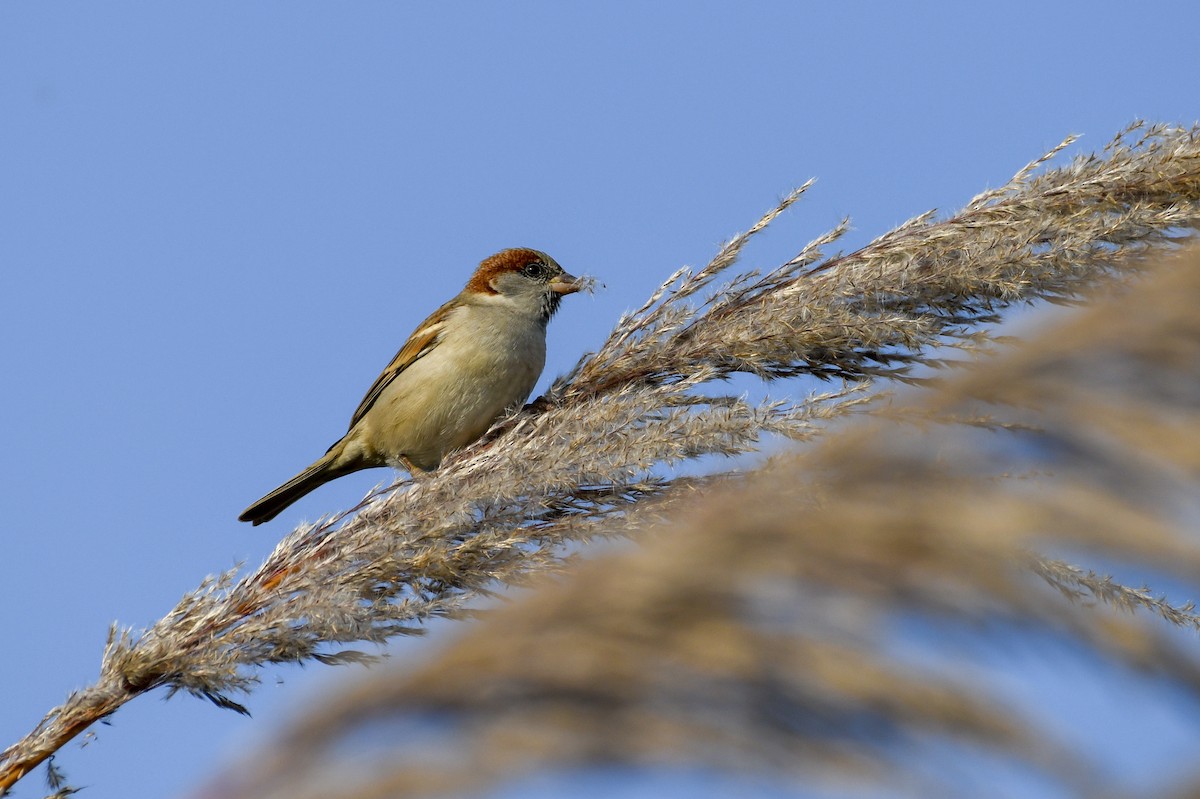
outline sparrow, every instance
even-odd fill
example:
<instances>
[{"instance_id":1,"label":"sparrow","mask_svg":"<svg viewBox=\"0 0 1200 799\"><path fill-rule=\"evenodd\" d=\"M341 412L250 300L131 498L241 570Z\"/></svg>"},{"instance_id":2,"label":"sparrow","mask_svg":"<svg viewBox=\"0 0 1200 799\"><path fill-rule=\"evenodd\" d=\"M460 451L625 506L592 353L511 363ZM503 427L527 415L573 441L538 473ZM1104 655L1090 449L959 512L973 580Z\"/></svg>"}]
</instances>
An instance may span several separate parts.
<instances>
[{"instance_id":1,"label":"sparrow","mask_svg":"<svg viewBox=\"0 0 1200 799\"><path fill-rule=\"evenodd\" d=\"M482 436L499 416L528 398L545 364L547 324L565 295L579 291L585 282L570 275L546 253L526 248L506 249L483 260L460 293L437 310L416 329L367 392L350 421L348 432L312 465L247 508L238 520L261 524L324 483L362 469L389 465L414 473L436 469L447 453L465 446Z\"/></svg>"}]
</instances>

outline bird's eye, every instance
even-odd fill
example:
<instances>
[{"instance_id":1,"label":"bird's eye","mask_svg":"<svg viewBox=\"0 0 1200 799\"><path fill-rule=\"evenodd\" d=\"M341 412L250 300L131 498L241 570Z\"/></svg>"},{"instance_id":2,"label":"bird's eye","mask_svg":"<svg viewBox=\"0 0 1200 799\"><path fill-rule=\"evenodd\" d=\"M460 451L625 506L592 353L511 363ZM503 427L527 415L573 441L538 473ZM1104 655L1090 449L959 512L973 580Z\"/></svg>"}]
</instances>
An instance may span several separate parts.
<instances>
[{"instance_id":1,"label":"bird's eye","mask_svg":"<svg viewBox=\"0 0 1200 799\"><path fill-rule=\"evenodd\" d=\"M525 276L534 279L544 279L547 275L547 268L545 264L535 261L525 266L522 271Z\"/></svg>"}]
</instances>

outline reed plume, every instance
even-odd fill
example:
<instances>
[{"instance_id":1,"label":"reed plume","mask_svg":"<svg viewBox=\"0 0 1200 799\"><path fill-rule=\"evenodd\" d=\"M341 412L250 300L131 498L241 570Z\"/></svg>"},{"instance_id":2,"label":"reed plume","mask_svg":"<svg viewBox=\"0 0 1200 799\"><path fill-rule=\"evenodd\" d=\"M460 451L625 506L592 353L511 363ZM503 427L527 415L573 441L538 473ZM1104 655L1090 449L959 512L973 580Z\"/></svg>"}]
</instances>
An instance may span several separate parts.
<instances>
[{"instance_id":1,"label":"reed plume","mask_svg":"<svg viewBox=\"0 0 1200 799\"><path fill-rule=\"evenodd\" d=\"M1193 632L1200 621L1192 608L1040 554L1045 549L1149 572L1200 590L1200 541L1195 537L1200 480L1200 248L1156 267L1140 284L922 393L886 416L859 419L801 455L789 454L691 497L638 548L591 559L496 611L433 657L374 670L308 711L266 752L258 752L207 796L365 799L469 793L536 770L560 770L596 764L690 764L813 780L837 778L898 794L994 795L983 781L946 767L947 750L1015 760L1077 796L1116 795L1100 753L1063 741L1046 720L1017 712L988 672L964 667L962 651L980 647L978 637L1006 638L1001 650L1046 651L1045 638L1083 648L1102 659L1200 698L1200 650L1155 617ZM612 518L606 532L622 535L627 520ZM362 751L367 732L388 744ZM942 634L910 640L921 625ZM413 734L388 734L389 724Z\"/></svg>"}]
</instances>

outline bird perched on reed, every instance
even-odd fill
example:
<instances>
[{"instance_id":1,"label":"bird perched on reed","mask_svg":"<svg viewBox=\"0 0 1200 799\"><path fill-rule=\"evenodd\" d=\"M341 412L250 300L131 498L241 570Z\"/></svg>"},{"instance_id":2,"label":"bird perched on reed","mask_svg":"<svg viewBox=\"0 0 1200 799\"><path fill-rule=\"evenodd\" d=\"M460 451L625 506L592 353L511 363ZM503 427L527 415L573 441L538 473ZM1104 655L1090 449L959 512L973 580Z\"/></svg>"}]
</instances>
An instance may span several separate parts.
<instances>
[{"instance_id":1,"label":"bird perched on reed","mask_svg":"<svg viewBox=\"0 0 1200 799\"><path fill-rule=\"evenodd\" d=\"M387 465L412 471L435 470L447 452L465 446L480 437L504 411L527 399L545 364L547 324L565 295L581 290L584 282L565 272L549 255L533 249L515 248L501 251L483 260L460 293L437 310L416 329L367 392L350 421L348 432L312 465L247 508L238 518L256 525L271 520L284 509L324 483L362 469Z\"/></svg>"}]
</instances>

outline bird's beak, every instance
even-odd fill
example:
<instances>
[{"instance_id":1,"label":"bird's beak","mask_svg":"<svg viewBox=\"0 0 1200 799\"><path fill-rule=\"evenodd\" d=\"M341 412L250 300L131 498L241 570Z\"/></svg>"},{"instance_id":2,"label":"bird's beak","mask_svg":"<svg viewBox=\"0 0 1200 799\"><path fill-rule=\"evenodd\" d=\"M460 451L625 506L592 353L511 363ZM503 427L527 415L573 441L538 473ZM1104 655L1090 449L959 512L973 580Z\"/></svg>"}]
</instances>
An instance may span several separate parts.
<instances>
[{"instance_id":1,"label":"bird's beak","mask_svg":"<svg viewBox=\"0 0 1200 799\"><path fill-rule=\"evenodd\" d=\"M552 279L548 284L550 289L555 293L560 295L564 295L580 291L584 286L584 281L567 273L563 272Z\"/></svg>"}]
</instances>

